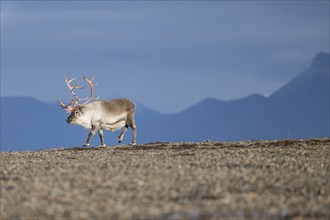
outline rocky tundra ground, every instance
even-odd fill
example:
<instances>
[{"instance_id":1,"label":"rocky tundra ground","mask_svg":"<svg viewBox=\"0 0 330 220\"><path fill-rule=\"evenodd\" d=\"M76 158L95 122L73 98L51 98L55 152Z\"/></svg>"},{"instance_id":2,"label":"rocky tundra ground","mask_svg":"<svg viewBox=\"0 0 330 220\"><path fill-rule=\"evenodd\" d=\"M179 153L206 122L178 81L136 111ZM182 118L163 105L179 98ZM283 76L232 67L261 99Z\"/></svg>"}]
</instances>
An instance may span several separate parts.
<instances>
[{"instance_id":1,"label":"rocky tundra ground","mask_svg":"<svg viewBox=\"0 0 330 220\"><path fill-rule=\"evenodd\" d=\"M134 146L123 146L99 148L76 148L18 152L0 152L0 179L1 205L0 219L109 219L202 219L237 218L270 219L307 218L330 219L330 138L319 139L264 141L176 143L166 143L160 142Z\"/></svg>"}]
</instances>

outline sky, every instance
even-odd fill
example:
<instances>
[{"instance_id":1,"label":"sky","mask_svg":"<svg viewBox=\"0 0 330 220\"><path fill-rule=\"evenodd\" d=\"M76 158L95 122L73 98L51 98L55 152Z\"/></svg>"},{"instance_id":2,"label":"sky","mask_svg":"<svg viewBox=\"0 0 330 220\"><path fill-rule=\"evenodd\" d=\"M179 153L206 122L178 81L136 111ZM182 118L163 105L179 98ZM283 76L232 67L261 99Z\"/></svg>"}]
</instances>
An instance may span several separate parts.
<instances>
[{"instance_id":1,"label":"sky","mask_svg":"<svg viewBox=\"0 0 330 220\"><path fill-rule=\"evenodd\" d=\"M71 100L71 95L63 80L64 74L71 78L77 77L83 86L82 74L95 78L95 94L104 99L119 97L126 97L163 113L172 113L181 111L208 97L224 100L239 99L255 93L268 96L306 69L317 52L329 52L329 1L314 1L151 1L1 1L1 96L29 96L45 102L52 102L60 98L65 101ZM89 90L76 91L82 97L88 96Z\"/></svg>"}]
</instances>

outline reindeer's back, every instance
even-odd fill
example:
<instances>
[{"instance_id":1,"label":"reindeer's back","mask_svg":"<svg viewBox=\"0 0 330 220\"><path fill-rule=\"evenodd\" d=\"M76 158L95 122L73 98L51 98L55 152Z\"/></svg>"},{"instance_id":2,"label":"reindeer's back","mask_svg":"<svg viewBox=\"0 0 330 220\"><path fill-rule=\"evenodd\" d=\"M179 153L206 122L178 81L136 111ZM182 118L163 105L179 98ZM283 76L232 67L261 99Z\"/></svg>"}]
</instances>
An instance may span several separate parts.
<instances>
[{"instance_id":1,"label":"reindeer's back","mask_svg":"<svg viewBox=\"0 0 330 220\"><path fill-rule=\"evenodd\" d=\"M90 107L94 106L98 106L101 107L102 110L110 113L123 112L128 112L132 113L136 111L136 108L134 103L128 99L122 98L117 98L119 99L105 100L97 100L92 103L89 103Z\"/></svg>"}]
</instances>

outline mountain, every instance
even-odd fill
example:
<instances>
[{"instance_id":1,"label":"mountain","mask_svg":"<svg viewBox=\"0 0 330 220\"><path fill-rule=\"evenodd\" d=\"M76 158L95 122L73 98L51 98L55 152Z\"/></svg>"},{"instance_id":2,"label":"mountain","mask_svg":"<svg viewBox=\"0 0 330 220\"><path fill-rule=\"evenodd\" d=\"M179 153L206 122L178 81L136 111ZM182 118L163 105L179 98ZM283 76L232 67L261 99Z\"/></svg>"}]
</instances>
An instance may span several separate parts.
<instances>
[{"instance_id":1,"label":"mountain","mask_svg":"<svg viewBox=\"0 0 330 220\"><path fill-rule=\"evenodd\" d=\"M262 106L267 98L259 95L251 95L251 96L238 100L226 102L210 98L206 99L186 110L176 114L163 115L165 116L159 118L155 123L148 126L147 131L152 139L152 141L198 141L210 139L213 140L221 140L226 131L231 124L239 122L243 118L254 113L254 111Z\"/></svg>"},{"instance_id":2,"label":"mountain","mask_svg":"<svg viewBox=\"0 0 330 220\"><path fill-rule=\"evenodd\" d=\"M136 122L137 124L138 142L143 143L157 141L194 141L211 140L220 141L264 139L310 138L315 137L330 137L329 124L329 100L329 53L318 53L313 59L311 65L301 74L267 98L256 94L238 100L224 101L208 98L181 112L174 114L161 114L141 104L137 104ZM88 131L79 126L67 125L65 120L68 115L55 103L44 103L29 97L1 97L1 151L33 150L60 147L66 147L81 146L87 137ZM106 143L112 145L116 144L117 133L106 132L105 139ZM124 139L124 143L129 143L133 134L129 130ZM91 144L95 146L100 142L96 134Z\"/></svg>"},{"instance_id":3,"label":"mountain","mask_svg":"<svg viewBox=\"0 0 330 220\"><path fill-rule=\"evenodd\" d=\"M329 54L325 53L318 53L313 59L311 66L305 71L269 97L267 108L261 112L258 119L269 122L273 130L276 129L276 133L272 133L273 138L279 138L284 137L289 138L312 137L318 136L321 137L330 136L329 129L329 116L330 112L329 108L330 96L329 89L330 85L329 64Z\"/></svg>"},{"instance_id":4,"label":"mountain","mask_svg":"<svg viewBox=\"0 0 330 220\"><path fill-rule=\"evenodd\" d=\"M173 115L168 115L160 119L156 124L161 125L154 129L154 133L158 140L171 140L178 141L201 140L209 139L231 141L236 140L259 139L311 138L312 137L330 137L329 128L329 86L330 82L329 77L329 53L318 53L313 59L311 64L308 69L267 98L258 95L254 95L238 100L226 102L214 99L207 99L181 113ZM172 126L172 130L167 128Z\"/></svg>"},{"instance_id":5,"label":"mountain","mask_svg":"<svg viewBox=\"0 0 330 220\"><path fill-rule=\"evenodd\" d=\"M81 131L70 126L66 126L65 119L65 113L59 111L58 106L55 107L53 104L47 104L31 98L25 97L1 97L1 151L14 150L43 149L57 146L57 147L73 145L77 145L76 139L81 136Z\"/></svg>"},{"instance_id":6,"label":"mountain","mask_svg":"<svg viewBox=\"0 0 330 220\"><path fill-rule=\"evenodd\" d=\"M176 114L165 115L159 118L153 123L149 124L144 132L148 134L149 139L153 141L198 141L210 139L211 140L228 141L254 139L276 139L297 138L330 137L329 128L329 53L317 53L308 69L267 98L259 95L252 95L242 99L227 102L210 98L206 99L184 111Z\"/></svg>"}]
</instances>

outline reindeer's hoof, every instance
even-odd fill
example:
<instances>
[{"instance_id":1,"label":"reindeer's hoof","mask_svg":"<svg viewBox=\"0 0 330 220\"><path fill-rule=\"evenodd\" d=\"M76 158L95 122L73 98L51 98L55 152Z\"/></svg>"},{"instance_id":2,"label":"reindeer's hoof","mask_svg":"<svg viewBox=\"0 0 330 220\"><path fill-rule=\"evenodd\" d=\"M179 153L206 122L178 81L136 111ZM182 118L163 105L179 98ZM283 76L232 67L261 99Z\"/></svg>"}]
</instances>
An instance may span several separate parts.
<instances>
[{"instance_id":1,"label":"reindeer's hoof","mask_svg":"<svg viewBox=\"0 0 330 220\"><path fill-rule=\"evenodd\" d=\"M89 144L85 143L82 147L84 148L88 148L90 144L88 143Z\"/></svg>"},{"instance_id":2,"label":"reindeer's hoof","mask_svg":"<svg viewBox=\"0 0 330 220\"><path fill-rule=\"evenodd\" d=\"M122 141L123 140L118 140L119 145Z\"/></svg>"},{"instance_id":3,"label":"reindeer's hoof","mask_svg":"<svg viewBox=\"0 0 330 220\"><path fill-rule=\"evenodd\" d=\"M129 145L134 146L137 144L134 142Z\"/></svg>"},{"instance_id":4,"label":"reindeer's hoof","mask_svg":"<svg viewBox=\"0 0 330 220\"><path fill-rule=\"evenodd\" d=\"M96 147L97 148L105 148L107 146L104 144L102 144Z\"/></svg>"}]
</instances>

